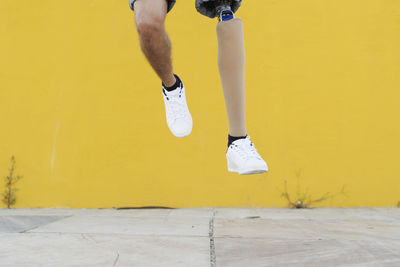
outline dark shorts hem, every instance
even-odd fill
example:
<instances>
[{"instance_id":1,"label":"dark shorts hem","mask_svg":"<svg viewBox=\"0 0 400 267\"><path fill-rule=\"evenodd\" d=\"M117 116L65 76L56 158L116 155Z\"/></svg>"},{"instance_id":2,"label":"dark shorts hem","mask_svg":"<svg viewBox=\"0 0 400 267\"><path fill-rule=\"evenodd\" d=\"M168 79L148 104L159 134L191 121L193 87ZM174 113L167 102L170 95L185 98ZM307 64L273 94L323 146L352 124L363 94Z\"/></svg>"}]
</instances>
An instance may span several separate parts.
<instances>
[{"instance_id":1,"label":"dark shorts hem","mask_svg":"<svg viewBox=\"0 0 400 267\"><path fill-rule=\"evenodd\" d=\"M168 8L167 11L168 13L171 9L172 11L172 9L176 2L176 0L167 0L168 4ZM134 2L137 0L129 0L129 4L132 11L133 10L134 12Z\"/></svg>"}]
</instances>

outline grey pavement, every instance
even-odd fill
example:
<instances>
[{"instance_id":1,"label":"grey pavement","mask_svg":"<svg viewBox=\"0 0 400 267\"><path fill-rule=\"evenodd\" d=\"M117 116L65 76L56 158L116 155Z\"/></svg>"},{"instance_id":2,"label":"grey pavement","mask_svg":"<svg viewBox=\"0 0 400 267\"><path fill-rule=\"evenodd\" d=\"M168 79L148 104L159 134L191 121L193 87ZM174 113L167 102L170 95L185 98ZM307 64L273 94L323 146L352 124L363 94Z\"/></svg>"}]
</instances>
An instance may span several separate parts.
<instances>
[{"instance_id":1,"label":"grey pavement","mask_svg":"<svg viewBox=\"0 0 400 267\"><path fill-rule=\"evenodd\" d=\"M106 266L145 266L190 267L225 266L229 267L288 266L400 266L400 208L325 208L296 210L292 209L266 208L203 208L181 209L47 209L0 209L0 266L58 267L69 266L99 267Z\"/></svg>"}]
</instances>

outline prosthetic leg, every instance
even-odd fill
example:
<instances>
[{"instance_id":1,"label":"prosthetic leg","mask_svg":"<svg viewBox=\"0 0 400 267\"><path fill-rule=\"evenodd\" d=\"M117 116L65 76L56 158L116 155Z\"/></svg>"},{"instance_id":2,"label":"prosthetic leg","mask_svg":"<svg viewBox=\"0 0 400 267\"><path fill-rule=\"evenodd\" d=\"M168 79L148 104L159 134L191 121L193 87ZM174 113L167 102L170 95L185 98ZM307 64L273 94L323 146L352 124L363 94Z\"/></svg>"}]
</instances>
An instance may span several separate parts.
<instances>
[{"instance_id":1,"label":"prosthetic leg","mask_svg":"<svg viewBox=\"0 0 400 267\"><path fill-rule=\"evenodd\" d=\"M243 174L253 174L268 172L268 166L256 150L254 145L247 134L245 120L245 84L244 80L245 64L244 38L242 21L238 18L234 18L234 13L240 6L242 0L196 0L196 8L202 14L212 18L218 16L219 20L217 27L218 49L218 64L224 95L229 124L228 148L226 154L228 171Z\"/></svg>"},{"instance_id":2,"label":"prosthetic leg","mask_svg":"<svg viewBox=\"0 0 400 267\"><path fill-rule=\"evenodd\" d=\"M231 136L246 136L245 111L245 86L244 82L245 64L245 59L243 25L241 18L234 18L234 14L231 10L229 5L222 5L217 8L219 15L219 21L217 27L218 49L218 63L221 81L223 89L229 124L229 132Z\"/></svg>"}]
</instances>

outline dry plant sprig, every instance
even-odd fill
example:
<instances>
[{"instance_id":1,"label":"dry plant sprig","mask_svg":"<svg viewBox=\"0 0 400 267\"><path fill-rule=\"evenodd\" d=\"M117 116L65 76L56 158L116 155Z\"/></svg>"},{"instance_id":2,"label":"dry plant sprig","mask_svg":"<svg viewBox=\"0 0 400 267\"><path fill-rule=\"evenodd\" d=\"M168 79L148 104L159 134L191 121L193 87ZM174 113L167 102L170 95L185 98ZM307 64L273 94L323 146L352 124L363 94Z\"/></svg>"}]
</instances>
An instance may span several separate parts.
<instances>
[{"instance_id":1,"label":"dry plant sprig","mask_svg":"<svg viewBox=\"0 0 400 267\"><path fill-rule=\"evenodd\" d=\"M11 208L12 205L15 205L16 201L16 196L15 192L19 190L15 186L16 182L22 178L22 176L17 175L16 177L14 173L16 168L16 165L15 158L13 155L11 158L11 168L9 168L9 175L5 177L5 190L4 190L2 202L8 207L6 208Z\"/></svg>"},{"instance_id":2,"label":"dry plant sprig","mask_svg":"<svg viewBox=\"0 0 400 267\"><path fill-rule=\"evenodd\" d=\"M289 194L287 190L287 181L285 180L284 190L281 194L281 197L284 197L288 202L289 209L290 208L301 209L310 208L312 204L322 202L326 200L331 199L341 194L347 196L346 192L345 191L345 186L343 186L340 192L336 193L332 193L328 192L316 199L312 199L312 195L308 194L308 189L303 193L298 192L297 199L298 200L292 201Z\"/></svg>"},{"instance_id":3,"label":"dry plant sprig","mask_svg":"<svg viewBox=\"0 0 400 267\"><path fill-rule=\"evenodd\" d=\"M287 182L285 179L284 187L284 191L281 191L281 197L285 198L288 202L288 204L289 208L302 209L306 208L310 208L312 204L322 202L326 200L331 199L339 195L343 195L347 197L347 194L345 190L345 186L343 186L340 192L336 193L332 193L328 192L316 199L313 199L311 194L309 194L309 192L308 187L304 193L301 192L301 188L300 186L299 179L301 175L301 170L297 170L299 171L296 171L296 177L298 178L297 191L297 199L293 202L287 190Z\"/></svg>"}]
</instances>

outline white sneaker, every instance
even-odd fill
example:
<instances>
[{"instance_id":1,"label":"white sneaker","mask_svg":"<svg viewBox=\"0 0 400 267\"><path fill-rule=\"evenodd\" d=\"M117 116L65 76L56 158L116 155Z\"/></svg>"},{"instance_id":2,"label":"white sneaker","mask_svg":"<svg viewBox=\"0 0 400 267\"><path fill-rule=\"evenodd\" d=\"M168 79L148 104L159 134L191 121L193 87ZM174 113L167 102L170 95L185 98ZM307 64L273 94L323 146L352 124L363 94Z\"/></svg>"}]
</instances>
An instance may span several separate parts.
<instances>
[{"instance_id":1,"label":"white sneaker","mask_svg":"<svg viewBox=\"0 0 400 267\"><path fill-rule=\"evenodd\" d=\"M185 137L189 135L192 131L193 123L192 118L187 106L186 100L185 89L182 82L181 82L180 86L176 89L170 92L168 92L163 86L163 95L165 106L167 123L170 130L176 137Z\"/></svg>"},{"instance_id":2,"label":"white sneaker","mask_svg":"<svg viewBox=\"0 0 400 267\"><path fill-rule=\"evenodd\" d=\"M227 159L228 171L238 173L242 175L247 174L254 174L263 173L268 171L268 167L265 161L261 157L258 153L254 145L250 140L249 135L244 139L240 139L233 142L228 148L226 155Z\"/></svg>"}]
</instances>

